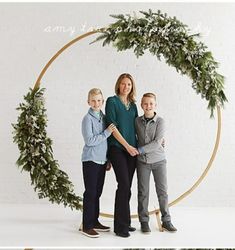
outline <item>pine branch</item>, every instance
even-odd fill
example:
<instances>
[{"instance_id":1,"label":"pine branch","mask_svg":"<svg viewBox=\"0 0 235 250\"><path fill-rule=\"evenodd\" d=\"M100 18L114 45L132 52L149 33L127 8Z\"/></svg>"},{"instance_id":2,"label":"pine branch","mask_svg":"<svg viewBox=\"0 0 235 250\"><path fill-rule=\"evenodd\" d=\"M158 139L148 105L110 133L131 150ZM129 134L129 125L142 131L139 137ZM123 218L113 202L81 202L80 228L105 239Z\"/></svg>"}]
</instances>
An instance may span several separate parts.
<instances>
[{"instance_id":1,"label":"pine branch","mask_svg":"<svg viewBox=\"0 0 235 250\"><path fill-rule=\"evenodd\" d=\"M214 109L218 106L223 106L227 99L223 90L224 88L224 77L217 73L218 64L214 59L212 54L202 42L196 40L200 36L199 32L192 35L187 25L182 23L175 17L168 17L167 13L163 13L159 10L155 14L150 8L148 12L144 11L139 12L144 16L138 19L136 15L132 16L130 14L124 15L110 15L114 18L119 20L106 28L106 33L98 38L99 41L103 39L103 46L107 45L111 43L118 51L132 49L137 57L144 55L145 50L149 50L149 52L160 60L164 57L167 65L175 67L176 71L191 78L192 80L192 87L202 98L208 100L208 108L211 112L211 117L213 117Z\"/></svg>"},{"instance_id":2,"label":"pine branch","mask_svg":"<svg viewBox=\"0 0 235 250\"><path fill-rule=\"evenodd\" d=\"M13 133L14 134L13 139L18 146L20 153L20 155L16 163L19 168L21 168L21 171L26 171L30 173L31 183L34 187L34 190L38 192L38 198L48 198L52 203L63 204L64 206L68 206L72 209L81 209L82 207L81 203L82 198L74 194L74 187L67 174L61 170L60 171L59 165L56 160L54 160L52 148L52 140L48 137L46 132L47 122L46 110L44 106L44 97L43 97L45 89L42 89L30 90L24 97L25 102L19 104L18 110L21 112L19 116L16 124L12 124L14 130Z\"/></svg>"}]
</instances>

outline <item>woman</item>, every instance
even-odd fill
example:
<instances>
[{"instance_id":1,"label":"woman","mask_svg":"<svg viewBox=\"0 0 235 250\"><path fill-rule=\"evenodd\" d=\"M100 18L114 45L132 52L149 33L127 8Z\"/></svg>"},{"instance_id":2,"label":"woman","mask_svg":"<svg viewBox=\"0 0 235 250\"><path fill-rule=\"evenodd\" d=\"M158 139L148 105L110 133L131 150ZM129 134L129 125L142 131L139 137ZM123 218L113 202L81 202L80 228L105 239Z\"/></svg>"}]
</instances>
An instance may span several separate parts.
<instances>
[{"instance_id":1,"label":"woman","mask_svg":"<svg viewBox=\"0 0 235 250\"><path fill-rule=\"evenodd\" d=\"M131 221L130 218L130 207L129 203L131 195L131 186L133 177L136 167L136 157L139 153L136 147L135 119L138 115L135 99L136 91L135 84L133 78L130 74L124 73L118 77L115 87L115 91L116 95L108 98L107 100L105 109L108 125L112 123L116 126L116 128L113 133L108 139L108 143L109 147L108 152L108 157L112 164L118 185L116 191L114 215L114 231L118 237L130 237L129 231L135 231L135 228L130 226Z\"/></svg>"}]
</instances>

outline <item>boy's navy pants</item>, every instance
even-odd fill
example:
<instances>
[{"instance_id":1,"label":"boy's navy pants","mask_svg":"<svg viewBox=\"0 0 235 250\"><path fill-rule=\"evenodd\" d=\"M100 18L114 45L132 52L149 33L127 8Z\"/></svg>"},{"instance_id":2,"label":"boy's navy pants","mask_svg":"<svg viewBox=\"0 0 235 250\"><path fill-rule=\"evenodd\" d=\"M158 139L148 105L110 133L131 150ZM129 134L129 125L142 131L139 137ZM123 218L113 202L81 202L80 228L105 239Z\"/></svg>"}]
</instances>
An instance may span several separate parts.
<instances>
[{"instance_id":1,"label":"boy's navy pants","mask_svg":"<svg viewBox=\"0 0 235 250\"><path fill-rule=\"evenodd\" d=\"M96 163L92 161L87 161L82 163L83 165L83 176L85 188L85 191L83 195L83 229L85 230L92 229L97 224L99 215L100 209L99 199L102 193L104 182L106 170L106 163L102 165Z\"/></svg>"}]
</instances>

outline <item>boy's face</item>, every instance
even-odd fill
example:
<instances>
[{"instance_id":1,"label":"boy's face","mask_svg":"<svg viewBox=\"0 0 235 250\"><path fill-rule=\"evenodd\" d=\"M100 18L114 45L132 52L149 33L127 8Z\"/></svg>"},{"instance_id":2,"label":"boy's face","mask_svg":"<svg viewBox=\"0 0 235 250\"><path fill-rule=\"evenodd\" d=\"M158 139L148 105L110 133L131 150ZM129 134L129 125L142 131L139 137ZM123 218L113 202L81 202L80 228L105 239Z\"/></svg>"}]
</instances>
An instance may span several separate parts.
<instances>
[{"instance_id":1,"label":"boy's face","mask_svg":"<svg viewBox=\"0 0 235 250\"><path fill-rule=\"evenodd\" d=\"M143 97L141 102L141 106L143 110L145 115L151 116L155 114L154 113L156 109L156 102L154 98L152 97Z\"/></svg>"},{"instance_id":2,"label":"boy's face","mask_svg":"<svg viewBox=\"0 0 235 250\"><path fill-rule=\"evenodd\" d=\"M96 111L100 111L100 109L101 109L104 102L103 98L104 97L100 94L96 95L91 95L89 98L88 103L93 110Z\"/></svg>"}]
</instances>

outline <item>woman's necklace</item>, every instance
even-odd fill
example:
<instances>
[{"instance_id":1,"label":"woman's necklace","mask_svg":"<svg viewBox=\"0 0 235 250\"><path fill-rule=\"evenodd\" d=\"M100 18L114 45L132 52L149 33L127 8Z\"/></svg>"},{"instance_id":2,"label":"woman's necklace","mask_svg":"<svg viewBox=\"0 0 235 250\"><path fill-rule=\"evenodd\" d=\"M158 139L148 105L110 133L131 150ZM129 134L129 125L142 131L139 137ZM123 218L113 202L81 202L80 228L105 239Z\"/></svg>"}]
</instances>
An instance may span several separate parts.
<instances>
[{"instance_id":1,"label":"woman's necklace","mask_svg":"<svg viewBox=\"0 0 235 250\"><path fill-rule=\"evenodd\" d=\"M130 102L129 101L125 102L123 100L119 95L119 98L124 106L125 106L126 110L129 110L130 108Z\"/></svg>"}]
</instances>

